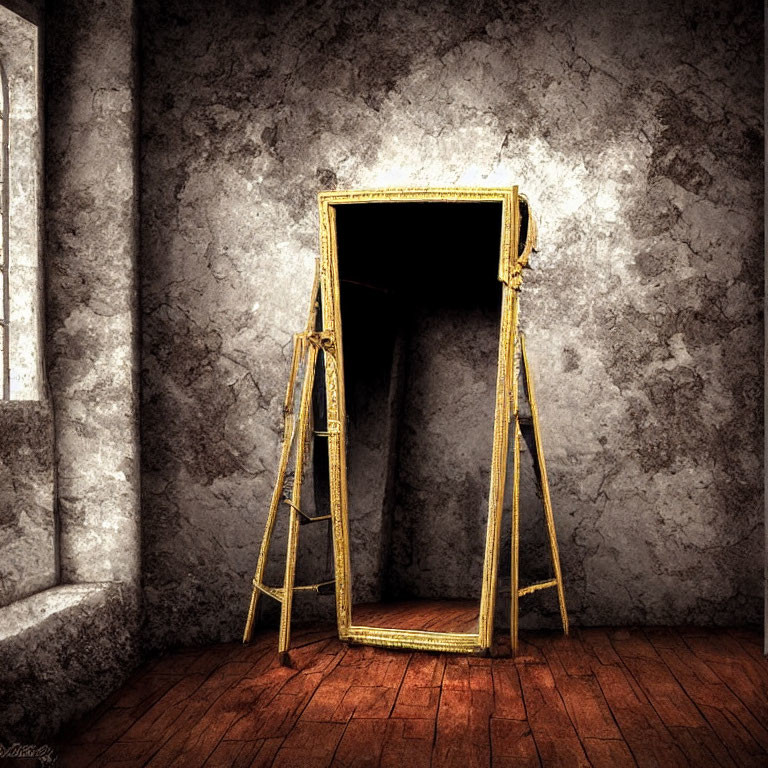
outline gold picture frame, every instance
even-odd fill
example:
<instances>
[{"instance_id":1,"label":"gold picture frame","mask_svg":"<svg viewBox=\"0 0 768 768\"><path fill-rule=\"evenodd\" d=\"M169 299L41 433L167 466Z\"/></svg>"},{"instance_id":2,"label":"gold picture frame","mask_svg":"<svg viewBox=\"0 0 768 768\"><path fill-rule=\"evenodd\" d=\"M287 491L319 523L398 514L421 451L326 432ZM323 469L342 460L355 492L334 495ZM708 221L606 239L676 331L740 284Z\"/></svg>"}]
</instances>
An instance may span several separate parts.
<instances>
[{"instance_id":1,"label":"gold picture frame","mask_svg":"<svg viewBox=\"0 0 768 768\"><path fill-rule=\"evenodd\" d=\"M387 647L466 653L489 652L492 642L502 511L505 487L515 374L515 344L518 320L518 291L527 252L520 253L520 198L517 188L479 188L398 188L352 191L325 191L319 193L321 263L322 329L325 375L331 524L335 567L336 612L339 636L342 641ZM346 452L346 415L343 348L340 306L340 289L336 231L336 209L339 205L411 202L502 203L502 225L498 277L503 284L499 339L490 487L478 629L475 633L443 632L354 625L352 619Z\"/></svg>"}]
</instances>

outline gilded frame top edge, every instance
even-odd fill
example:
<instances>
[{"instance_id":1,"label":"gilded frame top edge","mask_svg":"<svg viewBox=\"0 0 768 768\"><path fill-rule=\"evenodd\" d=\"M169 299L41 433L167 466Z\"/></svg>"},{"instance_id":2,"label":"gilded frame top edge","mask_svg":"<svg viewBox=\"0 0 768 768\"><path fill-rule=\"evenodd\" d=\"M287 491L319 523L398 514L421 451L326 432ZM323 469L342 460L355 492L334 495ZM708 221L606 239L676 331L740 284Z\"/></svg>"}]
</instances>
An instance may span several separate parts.
<instances>
[{"instance_id":1,"label":"gilded frame top edge","mask_svg":"<svg viewBox=\"0 0 768 768\"><path fill-rule=\"evenodd\" d=\"M517 190L517 186L511 187L391 187L357 190L328 190L318 192L319 204L332 204L398 201L444 201L449 202L453 201L502 202L508 199Z\"/></svg>"}]
</instances>

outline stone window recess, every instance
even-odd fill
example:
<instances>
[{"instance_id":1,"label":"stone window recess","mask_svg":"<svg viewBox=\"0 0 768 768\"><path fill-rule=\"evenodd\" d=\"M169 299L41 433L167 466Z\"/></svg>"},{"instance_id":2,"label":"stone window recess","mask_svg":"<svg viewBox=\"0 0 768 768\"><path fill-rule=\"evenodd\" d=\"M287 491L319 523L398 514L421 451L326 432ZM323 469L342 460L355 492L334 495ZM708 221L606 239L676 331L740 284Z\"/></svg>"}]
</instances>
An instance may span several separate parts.
<instances>
[{"instance_id":1,"label":"stone window recess","mask_svg":"<svg viewBox=\"0 0 768 768\"><path fill-rule=\"evenodd\" d=\"M0 105L0 317L0 533L0 609L57 584L57 534L54 492L53 420L49 399L41 396L40 290L40 192L41 188L40 91L38 56L38 28L35 24L4 7L0 1L0 76L2 80L2 101ZM0 615L0 628L6 620Z\"/></svg>"},{"instance_id":2,"label":"stone window recess","mask_svg":"<svg viewBox=\"0 0 768 768\"><path fill-rule=\"evenodd\" d=\"M0 6L0 76L2 83L0 169L0 301L0 400L40 400L42 394L41 325L40 215L41 159L37 29L35 25Z\"/></svg>"},{"instance_id":3,"label":"stone window recess","mask_svg":"<svg viewBox=\"0 0 768 768\"><path fill-rule=\"evenodd\" d=\"M8 224L9 202L8 177L9 153L9 100L7 76L1 60L0 62L0 282L2 289L2 303L0 307L0 380L1 396L4 401L10 399L9 326L10 305L9 292L9 271Z\"/></svg>"}]
</instances>

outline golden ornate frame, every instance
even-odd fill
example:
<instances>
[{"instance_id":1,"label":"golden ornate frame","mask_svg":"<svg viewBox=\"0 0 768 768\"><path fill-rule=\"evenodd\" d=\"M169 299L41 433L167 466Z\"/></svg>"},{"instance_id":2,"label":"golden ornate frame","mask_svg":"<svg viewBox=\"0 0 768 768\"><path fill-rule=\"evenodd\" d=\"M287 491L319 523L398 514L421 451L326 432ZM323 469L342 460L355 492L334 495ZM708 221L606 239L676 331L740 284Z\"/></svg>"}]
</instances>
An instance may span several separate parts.
<instances>
[{"instance_id":1,"label":"golden ornate frame","mask_svg":"<svg viewBox=\"0 0 768 768\"><path fill-rule=\"evenodd\" d=\"M520 216L518 188L400 188L354 191L327 191L319 193L322 315L327 408L331 515L335 564L337 621L340 640L380 646L421 650L482 653L488 651L492 643L500 532L509 442L509 425L512 414L518 309L518 291L522 281L522 269L528 254L519 252ZM336 237L336 206L384 202L500 202L502 206L502 227L498 279L503 283L489 505L478 629L477 633L438 632L352 625L351 620L351 578L348 527L346 451L346 422L342 331L340 313L340 293Z\"/></svg>"}]
</instances>

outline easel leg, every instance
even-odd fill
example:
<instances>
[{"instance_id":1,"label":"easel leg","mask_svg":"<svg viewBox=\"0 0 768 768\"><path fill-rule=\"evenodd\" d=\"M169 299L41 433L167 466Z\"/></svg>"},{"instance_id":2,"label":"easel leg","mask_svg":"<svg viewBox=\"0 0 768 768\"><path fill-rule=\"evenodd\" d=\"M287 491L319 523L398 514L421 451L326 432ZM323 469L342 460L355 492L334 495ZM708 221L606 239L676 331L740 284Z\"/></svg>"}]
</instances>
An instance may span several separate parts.
<instances>
[{"instance_id":1,"label":"easel leg","mask_svg":"<svg viewBox=\"0 0 768 768\"><path fill-rule=\"evenodd\" d=\"M520 442L521 434L517 414L514 415L513 457L514 461L512 514L511 527L511 573L510 596L511 601L510 622L511 653L516 656L518 644L518 617L519 595L519 502L520 480Z\"/></svg>"},{"instance_id":2,"label":"easel leg","mask_svg":"<svg viewBox=\"0 0 768 768\"><path fill-rule=\"evenodd\" d=\"M531 412L537 458L539 469L543 504L545 515L552 564L554 572L558 597L559 607L564 634L568 635L569 625L566 607L560 561L547 475L540 430L537 405L535 397L533 382L528 362L524 335L520 334L520 340L526 387Z\"/></svg>"},{"instance_id":3,"label":"easel leg","mask_svg":"<svg viewBox=\"0 0 768 768\"><path fill-rule=\"evenodd\" d=\"M243 638L243 643L247 643L251 641L252 637L253 628L255 621L256 611L258 604L260 592L255 586L252 591Z\"/></svg>"},{"instance_id":4,"label":"easel leg","mask_svg":"<svg viewBox=\"0 0 768 768\"><path fill-rule=\"evenodd\" d=\"M287 665L289 661L288 652L290 643L292 603L295 574L296 555L298 546L299 516L295 509L291 508L290 513L283 596L279 633L278 650L281 665Z\"/></svg>"},{"instance_id":5,"label":"easel leg","mask_svg":"<svg viewBox=\"0 0 768 768\"><path fill-rule=\"evenodd\" d=\"M283 406L284 420L283 440L276 482L273 491L264 534L262 539L243 638L244 644L251 640L256 613L262 591L282 603L279 636L279 655L281 663L287 663L290 640L290 628L300 517L301 489L310 433L312 392L314 384L319 342L315 336L320 290L320 262L316 260L314 280L306 329L304 333L294 335L291 368ZM280 503L284 501L285 483L288 466L294 445L296 446L295 473L289 504L290 511L284 581L283 587L279 589L265 585L263 581L272 537ZM297 380L302 359L306 364L302 386L298 421L294 416L294 402Z\"/></svg>"},{"instance_id":6,"label":"easel leg","mask_svg":"<svg viewBox=\"0 0 768 768\"><path fill-rule=\"evenodd\" d=\"M243 636L243 644L251 641L256 610L261 593L257 585L263 582L272 536L276 522L279 504L282 496L290 453L293 441L294 419L292 411L295 386L303 344L301 335L296 334L294 338L291 371L284 404L285 419L283 440L277 478L273 491L266 526L261 545L253 582L253 589Z\"/></svg>"},{"instance_id":7,"label":"easel leg","mask_svg":"<svg viewBox=\"0 0 768 768\"><path fill-rule=\"evenodd\" d=\"M285 575L282 593L282 606L279 635L278 651L281 664L289 663L288 652L290 644L291 620L299 531L299 512L301 501L301 494L311 412L311 403L318 349L313 343L308 348L305 374L302 388L300 409L296 439L296 459L294 483L290 506L290 515L286 559Z\"/></svg>"}]
</instances>

